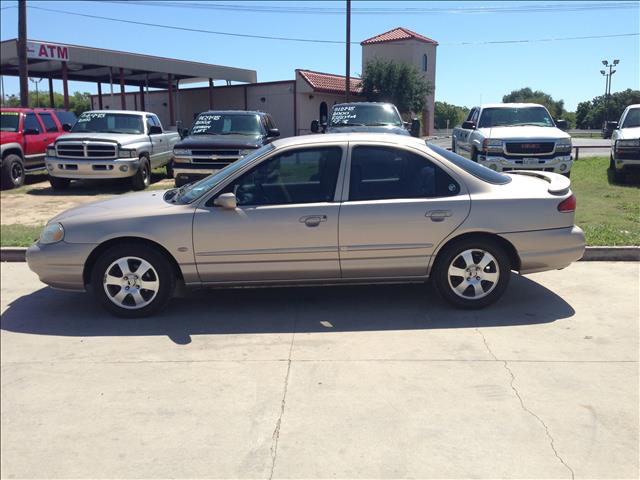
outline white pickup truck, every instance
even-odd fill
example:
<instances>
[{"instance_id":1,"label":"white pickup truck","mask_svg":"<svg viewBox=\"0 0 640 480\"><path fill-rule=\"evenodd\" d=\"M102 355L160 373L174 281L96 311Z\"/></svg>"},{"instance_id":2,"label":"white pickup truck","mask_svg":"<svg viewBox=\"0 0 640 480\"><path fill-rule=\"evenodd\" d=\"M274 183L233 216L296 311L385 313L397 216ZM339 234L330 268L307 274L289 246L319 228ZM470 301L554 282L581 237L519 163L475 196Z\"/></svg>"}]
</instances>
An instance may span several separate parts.
<instances>
[{"instance_id":1,"label":"white pickup truck","mask_svg":"<svg viewBox=\"0 0 640 480\"><path fill-rule=\"evenodd\" d=\"M566 122L562 120L554 121L545 107L537 104L519 103L505 103L503 104L489 104L472 108L466 121L459 127L454 128L452 138L452 150L496 171L507 171L521 169L551 171L569 176L572 165L572 148L571 137L558 127L566 128Z\"/></svg>"},{"instance_id":2,"label":"white pickup truck","mask_svg":"<svg viewBox=\"0 0 640 480\"><path fill-rule=\"evenodd\" d=\"M145 189L150 183L152 169L166 166L168 175L171 176L171 162L173 158L173 147L180 139L178 132L165 132L157 116L153 113L129 111L103 110L83 112L68 134L63 135L47 147L45 161L50 183L54 189L66 189L72 179L101 179L130 178L134 189L139 190Z\"/></svg>"},{"instance_id":3,"label":"white pickup truck","mask_svg":"<svg viewBox=\"0 0 640 480\"><path fill-rule=\"evenodd\" d=\"M623 182L626 178L626 173L632 170L640 171L640 104L635 104L627 107L622 114L620 119L612 133L611 140L611 146L610 167L614 174L614 178L616 182Z\"/></svg>"}]
</instances>

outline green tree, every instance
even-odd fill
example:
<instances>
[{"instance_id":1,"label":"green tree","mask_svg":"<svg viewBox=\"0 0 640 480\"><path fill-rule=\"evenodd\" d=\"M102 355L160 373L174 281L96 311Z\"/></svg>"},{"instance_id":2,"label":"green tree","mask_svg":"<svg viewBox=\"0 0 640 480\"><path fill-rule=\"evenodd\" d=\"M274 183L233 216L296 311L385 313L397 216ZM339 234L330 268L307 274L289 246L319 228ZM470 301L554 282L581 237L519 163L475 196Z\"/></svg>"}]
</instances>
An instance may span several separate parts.
<instances>
[{"instance_id":1,"label":"green tree","mask_svg":"<svg viewBox=\"0 0 640 480\"><path fill-rule=\"evenodd\" d=\"M640 103L640 90L627 89L620 92L616 92L610 95L607 102L604 95L595 97L589 101L580 102L577 107L576 114L576 122L577 128L584 129L600 129L603 125L608 110L608 120L613 121L617 121L624 110L628 105Z\"/></svg>"},{"instance_id":2,"label":"green tree","mask_svg":"<svg viewBox=\"0 0 640 480\"><path fill-rule=\"evenodd\" d=\"M537 103L545 106L554 119L561 119L564 113L565 113L563 100L554 100L551 95L538 90L534 91L530 87L526 87L518 90L514 90L508 94L503 96L502 103Z\"/></svg>"},{"instance_id":3,"label":"green tree","mask_svg":"<svg viewBox=\"0 0 640 480\"><path fill-rule=\"evenodd\" d=\"M83 112L91 109L91 94L88 92L74 92L69 98L69 110L78 115ZM49 107L49 91L39 91L37 95L35 90L29 92L29 105L32 107ZM5 100L3 106L16 107L20 107L20 100L17 95L11 94ZM64 97L62 93L54 92L54 108L64 108Z\"/></svg>"},{"instance_id":4,"label":"green tree","mask_svg":"<svg viewBox=\"0 0 640 480\"><path fill-rule=\"evenodd\" d=\"M433 88L424 78L415 66L406 63L375 59L366 64L362 79L363 95L370 101L380 101L394 103L401 113L414 113L422 111L426 105L427 95L433 92Z\"/></svg>"},{"instance_id":5,"label":"green tree","mask_svg":"<svg viewBox=\"0 0 640 480\"><path fill-rule=\"evenodd\" d=\"M439 129L452 128L461 124L468 114L469 110L468 108L454 105L444 102L436 101L434 111L434 128Z\"/></svg>"}]
</instances>

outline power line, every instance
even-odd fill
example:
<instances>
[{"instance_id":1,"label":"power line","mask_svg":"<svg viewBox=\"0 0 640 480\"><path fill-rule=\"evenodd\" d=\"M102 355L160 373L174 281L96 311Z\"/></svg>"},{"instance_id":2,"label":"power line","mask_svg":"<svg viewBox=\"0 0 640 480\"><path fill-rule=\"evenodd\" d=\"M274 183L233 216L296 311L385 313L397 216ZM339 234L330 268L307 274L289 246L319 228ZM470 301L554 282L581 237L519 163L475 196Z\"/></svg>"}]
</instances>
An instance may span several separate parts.
<instances>
[{"instance_id":1,"label":"power line","mask_svg":"<svg viewBox=\"0 0 640 480\"><path fill-rule=\"evenodd\" d=\"M344 45L343 41L319 39L300 38L259 35L225 32L163 24L154 23L123 19L59 10L50 9L31 5L27 8L50 12L58 14L60 13L70 15L109 21L132 24L150 27L209 34L216 35L255 39L327 44ZM576 40L598 39L607 38L639 36L640 33L623 33L599 35L572 37L562 37L539 39L502 40L470 42L445 43L440 44L446 46L505 44L531 43ZM357 45L361 42L351 42L351 44Z\"/></svg>"}]
</instances>

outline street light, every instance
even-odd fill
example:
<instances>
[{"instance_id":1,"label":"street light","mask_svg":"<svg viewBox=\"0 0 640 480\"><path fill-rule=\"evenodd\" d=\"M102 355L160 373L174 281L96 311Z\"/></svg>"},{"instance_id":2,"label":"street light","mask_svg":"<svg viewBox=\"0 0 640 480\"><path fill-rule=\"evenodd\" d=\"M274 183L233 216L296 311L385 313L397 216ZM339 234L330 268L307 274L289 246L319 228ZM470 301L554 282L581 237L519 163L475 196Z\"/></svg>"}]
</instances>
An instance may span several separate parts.
<instances>
[{"instance_id":1,"label":"street light","mask_svg":"<svg viewBox=\"0 0 640 480\"><path fill-rule=\"evenodd\" d=\"M43 80L43 78L36 80L32 78L29 78L30 81L35 84L36 88L36 107L39 107L39 93L38 86L39 82Z\"/></svg>"},{"instance_id":2,"label":"street light","mask_svg":"<svg viewBox=\"0 0 640 480\"><path fill-rule=\"evenodd\" d=\"M602 60L602 64L605 66L605 70L600 70L600 73L606 78L605 85L605 128L608 121L608 108L609 98L611 91L611 77L617 71L612 68L620 63L619 59L614 59L611 64L606 60ZM606 68L610 71L607 74Z\"/></svg>"}]
</instances>

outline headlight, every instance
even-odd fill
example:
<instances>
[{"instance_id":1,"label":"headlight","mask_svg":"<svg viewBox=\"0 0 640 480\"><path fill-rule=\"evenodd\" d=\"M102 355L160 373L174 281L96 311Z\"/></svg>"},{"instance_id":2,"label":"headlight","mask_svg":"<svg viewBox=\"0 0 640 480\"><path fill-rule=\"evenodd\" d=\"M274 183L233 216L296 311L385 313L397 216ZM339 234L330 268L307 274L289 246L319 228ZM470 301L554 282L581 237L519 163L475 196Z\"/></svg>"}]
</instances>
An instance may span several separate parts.
<instances>
[{"instance_id":1,"label":"headlight","mask_svg":"<svg viewBox=\"0 0 640 480\"><path fill-rule=\"evenodd\" d=\"M496 152L502 152L503 150L503 141L499 139L485 139L483 142L483 148L485 151Z\"/></svg>"},{"instance_id":2,"label":"headlight","mask_svg":"<svg viewBox=\"0 0 640 480\"><path fill-rule=\"evenodd\" d=\"M124 149L120 148L119 153L120 158L137 158L137 150L133 149Z\"/></svg>"},{"instance_id":3,"label":"headlight","mask_svg":"<svg viewBox=\"0 0 640 480\"><path fill-rule=\"evenodd\" d=\"M616 142L616 146L621 147L636 147L640 146L640 139L630 139L626 140L617 140Z\"/></svg>"},{"instance_id":4,"label":"headlight","mask_svg":"<svg viewBox=\"0 0 640 480\"><path fill-rule=\"evenodd\" d=\"M59 242L64 239L64 230L63 226L59 223L53 223L47 225L43 230L40 236L39 242L42 244L51 244Z\"/></svg>"},{"instance_id":5,"label":"headlight","mask_svg":"<svg viewBox=\"0 0 640 480\"><path fill-rule=\"evenodd\" d=\"M56 156L56 151L55 147L51 146L50 146L48 147L47 148L47 153L46 151L47 156Z\"/></svg>"},{"instance_id":6,"label":"headlight","mask_svg":"<svg viewBox=\"0 0 640 480\"><path fill-rule=\"evenodd\" d=\"M254 149L243 149L245 150L240 150L239 153L240 157L246 156L254 151Z\"/></svg>"},{"instance_id":7,"label":"headlight","mask_svg":"<svg viewBox=\"0 0 640 480\"><path fill-rule=\"evenodd\" d=\"M174 155L179 156L190 156L191 154L191 150L187 149L174 149L173 151Z\"/></svg>"},{"instance_id":8,"label":"headlight","mask_svg":"<svg viewBox=\"0 0 640 480\"><path fill-rule=\"evenodd\" d=\"M571 139L561 139L563 140L558 140L556 143L556 151L563 152L570 152L572 148L572 144Z\"/></svg>"}]
</instances>

